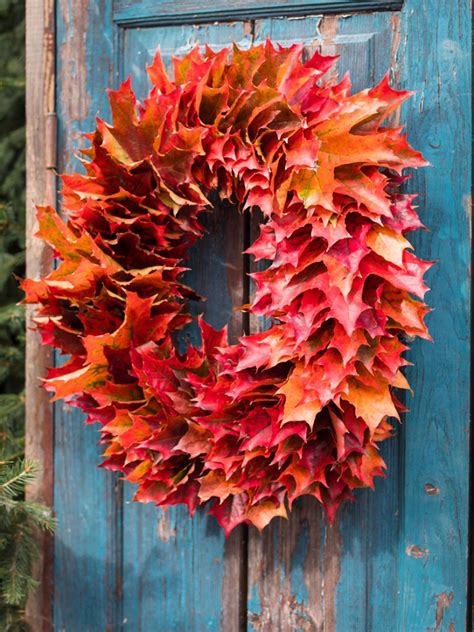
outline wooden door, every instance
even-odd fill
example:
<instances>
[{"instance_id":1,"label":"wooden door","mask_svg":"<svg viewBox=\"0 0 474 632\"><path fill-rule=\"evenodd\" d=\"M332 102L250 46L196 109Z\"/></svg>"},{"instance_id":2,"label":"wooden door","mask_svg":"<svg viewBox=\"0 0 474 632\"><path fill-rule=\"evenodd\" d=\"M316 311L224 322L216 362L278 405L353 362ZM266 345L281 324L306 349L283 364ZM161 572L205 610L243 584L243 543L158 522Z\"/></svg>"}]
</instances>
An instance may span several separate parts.
<instances>
[{"instance_id":1,"label":"wooden door","mask_svg":"<svg viewBox=\"0 0 474 632\"><path fill-rule=\"evenodd\" d=\"M45 11L56 11L56 102L58 171L77 169L76 151L85 144L79 133L92 129L96 114L109 117L105 87L116 86L129 75L140 98L148 91L145 68L159 45L166 63L198 43L218 49L234 42L244 47L269 37L285 45L303 41L309 52L319 47L325 54L339 54L338 71L350 70L355 90L376 84L389 68L395 85L417 91L401 113L411 143L434 165L417 173L408 186L420 193L421 218L432 230L417 236L416 250L425 258L441 262L429 274L429 303L435 310L428 321L436 344L416 342L408 358L415 363L408 376L416 394L395 438L384 445L383 456L389 465L388 479L377 483L375 492L362 491L353 505L341 508L334 527L328 528L314 499L298 503L288 521L276 520L261 534L252 528L238 528L227 541L213 519L199 514L192 521L184 508L163 511L131 502L132 487L99 468L98 430L83 426L79 412L56 405L52 444L47 446L48 434L42 426L43 444L35 443L37 415L27 421L31 451L38 456L52 454L54 508L59 520L54 542L52 617L54 629L76 632L129 630L133 632L221 630L379 632L464 631L467 614L468 469L470 347L469 343L470 99L470 21L468 0L290 0L278 2L259 0L106 0L44 2ZM253 229L247 217L217 205L208 222L209 235L194 249L189 283L209 298L203 310L214 327L229 323L233 337L257 322L245 323L232 309L248 299L247 262L241 254ZM30 411L40 402L33 379L41 367L34 339L30 338ZM49 628L48 595L41 606L45 630ZM36 255L30 258L30 275L40 268ZM33 24L28 47L32 56ZM32 13L40 3L29 3Z\"/></svg>"}]
</instances>

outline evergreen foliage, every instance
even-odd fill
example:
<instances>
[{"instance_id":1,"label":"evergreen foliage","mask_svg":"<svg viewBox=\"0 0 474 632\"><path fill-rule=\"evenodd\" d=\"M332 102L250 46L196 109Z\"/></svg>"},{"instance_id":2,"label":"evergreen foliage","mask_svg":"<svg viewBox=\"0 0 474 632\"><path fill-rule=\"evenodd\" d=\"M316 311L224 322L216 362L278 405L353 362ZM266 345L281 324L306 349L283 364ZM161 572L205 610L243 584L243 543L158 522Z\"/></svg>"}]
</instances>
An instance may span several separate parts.
<instances>
[{"instance_id":1,"label":"evergreen foliage","mask_svg":"<svg viewBox=\"0 0 474 632\"><path fill-rule=\"evenodd\" d=\"M39 554L32 534L35 527L51 530L54 523L48 508L24 500L25 485L33 480L37 473L36 464L24 459L24 308L16 304L21 297L14 275L24 276L25 250L25 117L24 37L25 33L24 0L0 0L0 57L2 61L0 79L0 630L11 632L27 629L23 615L28 592L36 584L31 576L32 562Z\"/></svg>"}]
</instances>

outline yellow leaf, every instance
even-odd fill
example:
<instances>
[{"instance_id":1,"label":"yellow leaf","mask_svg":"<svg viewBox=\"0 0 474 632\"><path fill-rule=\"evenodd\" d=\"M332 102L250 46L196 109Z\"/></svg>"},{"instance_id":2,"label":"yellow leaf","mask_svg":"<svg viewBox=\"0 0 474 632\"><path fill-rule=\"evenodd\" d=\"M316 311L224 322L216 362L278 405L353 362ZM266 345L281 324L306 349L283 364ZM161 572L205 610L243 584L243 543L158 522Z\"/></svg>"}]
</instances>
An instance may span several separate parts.
<instances>
[{"instance_id":1,"label":"yellow leaf","mask_svg":"<svg viewBox=\"0 0 474 632\"><path fill-rule=\"evenodd\" d=\"M374 226L367 236L367 244L375 253L382 257L387 261L391 262L400 267L403 267L403 253L406 248L412 248L410 242L401 235L385 227L378 226Z\"/></svg>"},{"instance_id":2,"label":"yellow leaf","mask_svg":"<svg viewBox=\"0 0 474 632\"><path fill-rule=\"evenodd\" d=\"M146 473L150 470L153 465L152 460L144 460L130 472L128 473L126 477L129 482L135 483L142 479Z\"/></svg>"}]
</instances>

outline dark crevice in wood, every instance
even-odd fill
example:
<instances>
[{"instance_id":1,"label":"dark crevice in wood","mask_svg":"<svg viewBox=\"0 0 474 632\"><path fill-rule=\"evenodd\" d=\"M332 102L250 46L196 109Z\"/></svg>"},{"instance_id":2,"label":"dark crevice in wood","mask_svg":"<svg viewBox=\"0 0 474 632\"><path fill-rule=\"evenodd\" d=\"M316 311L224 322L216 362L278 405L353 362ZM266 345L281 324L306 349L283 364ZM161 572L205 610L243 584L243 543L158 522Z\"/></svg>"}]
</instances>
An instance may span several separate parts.
<instances>
[{"instance_id":1,"label":"dark crevice in wood","mask_svg":"<svg viewBox=\"0 0 474 632\"><path fill-rule=\"evenodd\" d=\"M114 557L113 561L114 579L114 592L111 598L110 603L112 610L109 620L112 624L112 630L121 630L123 626L123 587L124 565L124 540L123 517L124 489L124 482L118 474L114 474L112 483L113 485L113 501L114 505L113 509L114 521L112 539Z\"/></svg>"},{"instance_id":2,"label":"dark crevice in wood","mask_svg":"<svg viewBox=\"0 0 474 632\"><path fill-rule=\"evenodd\" d=\"M240 632L246 632L248 628L248 591L249 579L248 538L249 538L247 525L242 525L242 534L240 556L240 580L239 603L239 628Z\"/></svg>"},{"instance_id":3,"label":"dark crevice in wood","mask_svg":"<svg viewBox=\"0 0 474 632\"><path fill-rule=\"evenodd\" d=\"M473 395L474 375L474 325L472 316L474 312L474 290L471 275L470 290L470 315L471 319L470 326L470 403L469 437L469 496L467 551L468 556L467 577L467 597L466 620L466 630L474 630L474 624L474 518L474 412L474 399ZM470 269L474 270L474 253L472 247L474 232L471 220L469 236L471 247L471 256ZM474 59L474 22L472 22L471 29L471 60ZM474 187L474 171L471 176L471 200ZM471 106L471 124L474 128L474 110ZM474 147L474 135L471 138L471 156L472 158ZM472 89L472 76L471 78L471 91Z\"/></svg>"}]
</instances>

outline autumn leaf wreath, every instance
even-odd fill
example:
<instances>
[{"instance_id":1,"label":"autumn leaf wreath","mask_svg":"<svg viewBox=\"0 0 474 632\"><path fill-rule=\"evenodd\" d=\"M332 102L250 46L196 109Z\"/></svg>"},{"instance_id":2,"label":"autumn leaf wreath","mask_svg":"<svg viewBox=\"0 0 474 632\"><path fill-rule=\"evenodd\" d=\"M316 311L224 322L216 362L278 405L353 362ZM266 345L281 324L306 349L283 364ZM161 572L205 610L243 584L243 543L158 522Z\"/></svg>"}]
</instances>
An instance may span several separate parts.
<instances>
[{"instance_id":1,"label":"autumn leaf wreath","mask_svg":"<svg viewBox=\"0 0 474 632\"><path fill-rule=\"evenodd\" d=\"M113 125L99 119L82 160L85 174L63 175L62 206L67 224L52 207L38 207L39 237L51 244L58 266L44 278L22 282L27 303L39 303L35 321L44 341L68 356L64 363L49 370L45 388L86 412L88 422L99 422L106 466L138 485L135 500L165 506L184 503L191 513L204 503L227 533L242 522L262 528L275 516L285 516L295 499L306 494L317 498L332 521L338 505L356 488L370 487L385 467L376 445L392 434L388 418L397 418L402 408L392 389L409 388L401 369L406 363L401 335L426 337L423 274L431 264L415 257L405 234L422 226L410 195L399 192L404 170L427 164L408 144L400 128L381 125L411 93L390 88L387 76L376 87L351 95L349 77L323 79L336 60L316 53L307 61L302 61L302 45L286 48L267 43L246 50L197 48L174 62L174 81L167 76L159 51L147 71L153 88L142 104L137 102L129 80L109 93ZM213 192L244 209L259 208L263 216L258 237L248 251L257 260L267 260L267 268L252 275L256 291L249 311L271 323L265 331L242 336L236 344L229 344L226 330L216 331L200 317L201 346L178 350L175 335L192 320L187 302L196 295L183 281L187 251L203 235L202 214L213 210L208 196Z\"/></svg>"}]
</instances>

